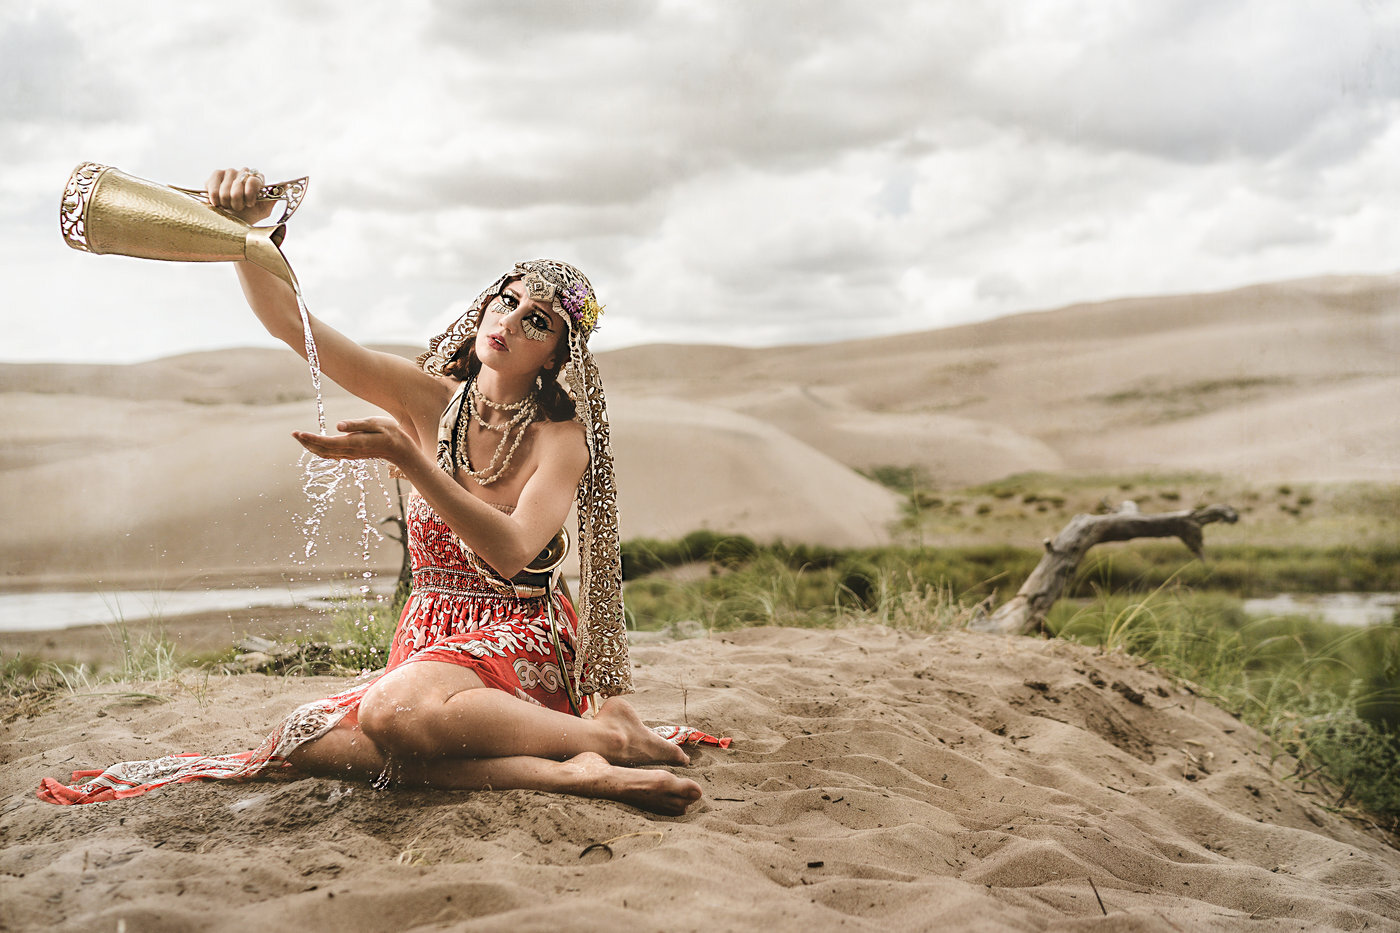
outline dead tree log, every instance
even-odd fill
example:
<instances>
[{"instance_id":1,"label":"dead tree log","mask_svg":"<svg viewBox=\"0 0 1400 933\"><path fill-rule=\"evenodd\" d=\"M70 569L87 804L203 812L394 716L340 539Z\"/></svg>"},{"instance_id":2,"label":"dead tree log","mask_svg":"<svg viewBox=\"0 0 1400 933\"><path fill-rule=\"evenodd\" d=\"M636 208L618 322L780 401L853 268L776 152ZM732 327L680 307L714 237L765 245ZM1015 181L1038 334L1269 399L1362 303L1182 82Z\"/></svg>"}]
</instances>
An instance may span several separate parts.
<instances>
[{"instance_id":1,"label":"dead tree log","mask_svg":"<svg viewBox=\"0 0 1400 933\"><path fill-rule=\"evenodd\" d=\"M1202 526L1215 522L1235 523L1238 519L1237 511L1228 505L1212 505L1197 509L1147 515L1139 513L1135 502L1125 502L1113 513L1097 515L1077 514L1054 539L1043 541L1046 553L1014 597L991 614L973 622L971 628L978 631L1002 634L1031 634L1042 630L1049 610L1062 594L1088 550L1097 544L1146 537L1175 537L1181 540L1195 557L1204 560Z\"/></svg>"},{"instance_id":2,"label":"dead tree log","mask_svg":"<svg viewBox=\"0 0 1400 933\"><path fill-rule=\"evenodd\" d=\"M402 549L401 562L394 595L394 605L398 606L407 598L412 586L411 562L407 521L404 495L400 479L395 478L396 499L398 506L398 515L391 514L380 521L379 525L392 524L399 533L385 532L385 536L399 543Z\"/></svg>"}]
</instances>

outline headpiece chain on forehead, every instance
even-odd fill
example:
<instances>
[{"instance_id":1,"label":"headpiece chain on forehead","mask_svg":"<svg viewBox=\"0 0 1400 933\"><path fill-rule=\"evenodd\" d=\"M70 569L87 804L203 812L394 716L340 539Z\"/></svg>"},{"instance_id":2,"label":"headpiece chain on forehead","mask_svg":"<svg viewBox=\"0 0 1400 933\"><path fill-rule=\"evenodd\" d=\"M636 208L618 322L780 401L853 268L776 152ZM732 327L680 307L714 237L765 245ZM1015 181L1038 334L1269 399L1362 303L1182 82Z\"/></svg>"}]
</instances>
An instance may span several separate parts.
<instances>
[{"instance_id":1,"label":"headpiece chain on forehead","mask_svg":"<svg viewBox=\"0 0 1400 933\"><path fill-rule=\"evenodd\" d=\"M601 377L586 344L602 310L587 278L571 265L550 259L519 263L479 295L467 311L447 331L432 340L417 362L427 374L445 376L445 367L475 340L485 306L511 281L519 279L535 300L549 301L568 326L569 358L564 374L587 440L590 461L577 490L580 587L578 614L580 620L574 669L570 674L582 693L599 693L607 697L633 691L621 591L621 565L616 486L604 392ZM443 415L439 428L438 460L441 467L451 474L456 468L451 451L452 436L465 393L459 392Z\"/></svg>"}]
</instances>

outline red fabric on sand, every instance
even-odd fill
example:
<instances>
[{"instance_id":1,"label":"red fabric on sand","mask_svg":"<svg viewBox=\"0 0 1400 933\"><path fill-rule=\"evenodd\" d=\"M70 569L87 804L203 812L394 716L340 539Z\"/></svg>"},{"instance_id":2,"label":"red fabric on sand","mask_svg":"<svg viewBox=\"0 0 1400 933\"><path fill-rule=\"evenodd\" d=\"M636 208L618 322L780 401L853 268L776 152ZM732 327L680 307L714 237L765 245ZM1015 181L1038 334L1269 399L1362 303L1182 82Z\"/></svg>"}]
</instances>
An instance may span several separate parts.
<instances>
[{"instance_id":1,"label":"red fabric on sand","mask_svg":"<svg viewBox=\"0 0 1400 933\"><path fill-rule=\"evenodd\" d=\"M460 540L420 496L409 499L409 546L415 584L395 631L386 668L379 676L404 664L425 661L452 663L471 668L488 687L505 691L525 701L570 714L565 671L560 669L550 636L545 598L502 597L465 557ZM123 762L102 770L74 771L71 785L45 777L37 793L42 800L63 805L92 803L137 796L163 786L200 780L246 780L290 770L285 757L299 746L320 736L355 712L373 680L297 708L252 751L213 756L179 754L151 760ZM568 599L557 589L551 597L566 663L572 664L577 617ZM728 748L729 741L680 726L658 726L655 731L674 744L710 744Z\"/></svg>"}]
</instances>

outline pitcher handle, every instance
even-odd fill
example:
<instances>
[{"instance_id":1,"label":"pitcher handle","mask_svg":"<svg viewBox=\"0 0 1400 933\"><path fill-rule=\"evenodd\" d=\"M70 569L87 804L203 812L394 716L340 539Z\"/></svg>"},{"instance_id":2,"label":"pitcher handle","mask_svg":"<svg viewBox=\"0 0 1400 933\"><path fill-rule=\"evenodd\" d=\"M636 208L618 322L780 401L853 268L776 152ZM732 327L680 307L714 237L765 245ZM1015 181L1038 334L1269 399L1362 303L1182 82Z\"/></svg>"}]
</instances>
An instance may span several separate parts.
<instances>
[{"instance_id":1,"label":"pitcher handle","mask_svg":"<svg viewBox=\"0 0 1400 933\"><path fill-rule=\"evenodd\" d=\"M266 185L259 189L258 200L280 200L284 204L282 216L270 224L275 226L287 221L297 209L304 198L309 182L309 175L292 180ZM207 202L208 198L207 192L202 189L194 189L177 186L169 186L174 190Z\"/></svg>"}]
</instances>

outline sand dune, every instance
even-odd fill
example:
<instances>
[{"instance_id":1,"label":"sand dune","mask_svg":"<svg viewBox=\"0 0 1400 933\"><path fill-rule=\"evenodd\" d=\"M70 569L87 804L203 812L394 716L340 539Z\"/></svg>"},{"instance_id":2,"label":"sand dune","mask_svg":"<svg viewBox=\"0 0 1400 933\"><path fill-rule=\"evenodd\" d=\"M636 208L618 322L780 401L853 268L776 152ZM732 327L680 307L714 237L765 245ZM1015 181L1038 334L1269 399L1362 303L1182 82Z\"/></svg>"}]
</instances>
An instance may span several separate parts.
<instances>
[{"instance_id":1,"label":"sand dune","mask_svg":"<svg viewBox=\"0 0 1400 933\"><path fill-rule=\"evenodd\" d=\"M1256 286L1217 294L1128 299L1027 314L950 329L837 344L752 350L723 347L642 346L599 356L613 410L624 536L670 537L703 527L795 541L861 544L884 542L896 501L854 472L882 465L922 467L937 486L958 487L1030 471L1132 472L1143 469L1225 471L1249 480L1400 480L1400 276L1326 278ZM0 546L5 581L182 578L215 573L282 572L301 543L297 516L305 512L290 430L314 424L305 364L287 351L242 349L188 355L129 366L0 365L0 498L11 532ZM358 533L343 520L308 572L354 566ZM364 405L328 387L331 419L369 413ZM399 554L393 545L374 555L373 567L396 568ZM379 493L371 514L388 513Z\"/></svg>"},{"instance_id":2,"label":"sand dune","mask_svg":"<svg viewBox=\"0 0 1400 933\"><path fill-rule=\"evenodd\" d=\"M893 493L767 423L735 412L668 399L639 399L624 395L610 402L623 521L630 536L670 539L700 528L747 534L759 538L827 542L837 546L871 546L887 540L887 526L899 516L899 500Z\"/></svg>"},{"instance_id":3,"label":"sand dune","mask_svg":"<svg viewBox=\"0 0 1400 933\"><path fill-rule=\"evenodd\" d=\"M8 516L12 533L0 546L0 559L9 577L49 576L76 585L155 576L168 584L203 575L274 569L298 572L294 557L305 554L300 522L309 512L291 431L315 426L314 413L304 401L275 406L189 405L78 398L75 417L63 422L91 444L76 451L71 439L31 447L30 463L5 470L0 505ZM315 560L305 569L353 567L358 550L358 528L348 499L334 513ZM54 407L52 398L10 395L6 414L23 420L27 411L45 413ZM371 488L371 515L386 515L390 506L381 488ZM378 562L397 566L397 556L387 550ZM36 416L32 420L48 427L52 421Z\"/></svg>"},{"instance_id":4,"label":"sand dune","mask_svg":"<svg viewBox=\"0 0 1400 933\"><path fill-rule=\"evenodd\" d=\"M734 737L730 751L700 750L689 770L707 794L684 818L654 818L621 805L527 792L433 793L374 789L330 780L177 786L144 798L65 810L32 797L40 777L176 750L228 751L252 746L280 712L338 687L330 678L217 677L196 690L147 685L170 702L68 697L40 716L6 726L1 775L0 927L52 931L286 928L340 931L476 929L817 930L1393 930L1400 929L1400 853L1324 807L1308 786L1281 779L1290 762L1271 762L1257 735L1234 718L1122 656L1103 655L1063 642L956 635L918 637L870 627L832 632L761 629L637 648L638 708L650 720L689 722ZM611 839L611 858L584 849Z\"/></svg>"},{"instance_id":5,"label":"sand dune","mask_svg":"<svg viewBox=\"0 0 1400 933\"><path fill-rule=\"evenodd\" d=\"M840 430L798 432L795 421L831 419L814 405L783 424L794 397L834 402L855 413L954 416L969 429L945 433L937 453L893 439L872 449L923 457L893 465L923 465L942 486L989 480L1028 469L1073 469L1106 472L1152 466L1208 470L1223 462L1258 478L1400 480L1400 393L1389 380L1400 372L1400 276L1327 278L1249 287L1216 294L1133 299L1076 306L918 334L837 344L700 354L704 366L692 366L673 348L645 347L619 351L605 357L610 388L710 402L760 416L771 411L781 426L839 461L862 449ZM1284 448L1255 463L1251 445L1265 439L1247 429L1255 403L1276 400L1292 404L1345 382L1386 381L1364 407L1346 412L1345 423L1372 437L1367 458L1354 466L1294 430L1280 430L1268 443ZM1196 426L1185 446L1177 422L1214 411L1238 416ZM915 420L891 420L893 430L920 432ZM981 471L950 469L947 464L978 464Z\"/></svg>"},{"instance_id":6,"label":"sand dune","mask_svg":"<svg viewBox=\"0 0 1400 933\"><path fill-rule=\"evenodd\" d=\"M0 393L18 392L149 401L178 401L190 404L236 404L259 405L314 398L305 363L292 354L279 349L231 348L212 352L198 352L128 365L0 364ZM331 383L325 389L331 397L345 394Z\"/></svg>"},{"instance_id":7,"label":"sand dune","mask_svg":"<svg viewBox=\"0 0 1400 933\"><path fill-rule=\"evenodd\" d=\"M361 549L352 500L344 497L328 519L314 559L304 562L301 522L308 512L292 430L315 427L304 402L265 406L197 405L10 393L4 418L18 443L5 454L0 506L9 517L10 534L0 545L0 560L9 578L35 578L81 586L147 577L154 569L166 584L192 577L281 569L292 575L355 567ZM612 404L623 521L627 537L678 537L698 528L852 546L879 543L899 511L894 494L773 428L739 415L676 401L636 401L622 397ZM371 517L379 518L396 510L377 481L367 495ZM374 547L373 568L398 568L397 543ZM363 404L349 399L333 407L332 418L371 413Z\"/></svg>"},{"instance_id":8,"label":"sand dune","mask_svg":"<svg viewBox=\"0 0 1400 933\"><path fill-rule=\"evenodd\" d=\"M781 429L844 464L861 470L886 465L920 465L946 485L961 487L1018 472L1062 470L1065 465L1059 454L1044 442L994 422L938 413L874 411L852 403L845 391L793 385L739 397L729 397L720 402L726 409L747 414Z\"/></svg>"},{"instance_id":9,"label":"sand dune","mask_svg":"<svg viewBox=\"0 0 1400 933\"><path fill-rule=\"evenodd\" d=\"M1104 447L1121 445L1137 449L1141 466L1217 471L1221 473L1285 479L1300 476L1316 480L1367 480L1395 483L1400 455L1400 377L1359 379L1292 392L1275 392L1221 409L1156 425L1128 428L1109 441L1088 437L1073 446L1071 454L1080 465L1098 462Z\"/></svg>"}]
</instances>

